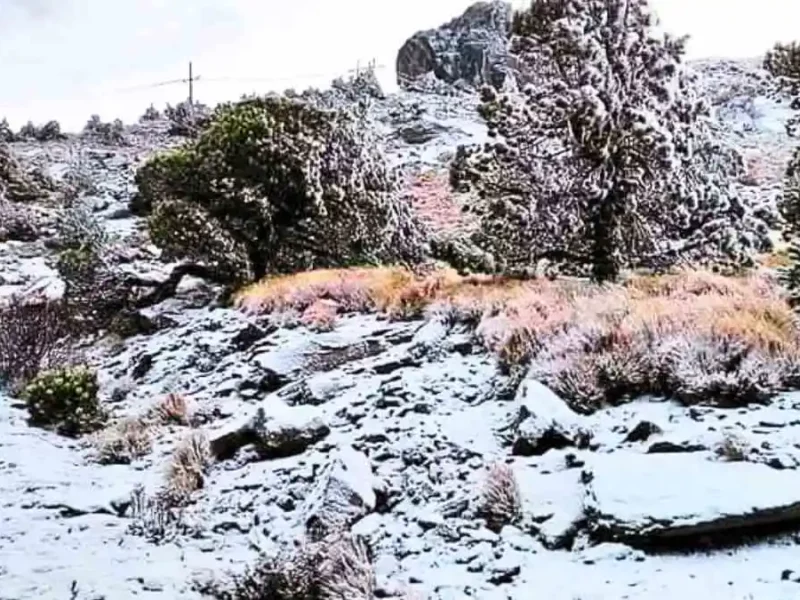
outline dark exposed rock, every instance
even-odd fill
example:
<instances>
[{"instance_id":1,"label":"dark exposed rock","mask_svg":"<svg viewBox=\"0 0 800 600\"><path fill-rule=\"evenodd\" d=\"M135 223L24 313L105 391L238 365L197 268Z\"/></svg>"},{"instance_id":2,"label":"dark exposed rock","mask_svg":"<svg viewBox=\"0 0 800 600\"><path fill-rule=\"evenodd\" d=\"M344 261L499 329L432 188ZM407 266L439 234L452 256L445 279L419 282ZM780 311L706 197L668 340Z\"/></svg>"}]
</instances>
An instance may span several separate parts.
<instances>
[{"instance_id":1,"label":"dark exposed rock","mask_svg":"<svg viewBox=\"0 0 800 600\"><path fill-rule=\"evenodd\" d=\"M692 444L687 442L680 444L674 443L666 440L653 443L647 450L647 454L680 453L689 453L703 451L709 449L705 446L700 444Z\"/></svg>"},{"instance_id":2,"label":"dark exposed rock","mask_svg":"<svg viewBox=\"0 0 800 600\"><path fill-rule=\"evenodd\" d=\"M109 326L109 331L123 338L139 335L151 335L163 329L166 329L175 325L175 321L166 316L160 315L153 317L145 315L138 311L120 311L112 320Z\"/></svg>"},{"instance_id":3,"label":"dark exposed rock","mask_svg":"<svg viewBox=\"0 0 800 600\"><path fill-rule=\"evenodd\" d=\"M397 130L397 135L405 142L409 144L423 144L439 137L444 132L448 129L440 124L429 122L420 121L418 122L409 124L402 127Z\"/></svg>"},{"instance_id":4,"label":"dark exposed rock","mask_svg":"<svg viewBox=\"0 0 800 600\"><path fill-rule=\"evenodd\" d=\"M514 424L515 436L512 453L516 455L526 456L541 455L549 450L575 446L581 448L587 445L591 437L590 432L583 427L581 416L573 412L566 403L548 388L535 380L525 380L519 387L515 401L517 413Z\"/></svg>"},{"instance_id":5,"label":"dark exposed rock","mask_svg":"<svg viewBox=\"0 0 800 600\"><path fill-rule=\"evenodd\" d=\"M291 456L302 453L311 445L327 436L330 431L329 427L312 411L306 407L290 408L273 399L269 404L269 417L262 406L257 410L255 416L243 425L228 433L211 440L210 445L212 454L219 460L230 459L243 447L252 445L259 458L266 460Z\"/></svg>"},{"instance_id":6,"label":"dark exposed rock","mask_svg":"<svg viewBox=\"0 0 800 600\"><path fill-rule=\"evenodd\" d=\"M513 61L508 50L512 11L511 5L504 2L477 2L467 9L461 16L438 28L416 33L404 43L397 55L396 64L398 83L402 88L413 88L415 81L432 72L438 79L450 84L460 82L475 86L489 84L499 89L514 83L514 76L512 68Z\"/></svg>"},{"instance_id":7,"label":"dark exposed rock","mask_svg":"<svg viewBox=\"0 0 800 600\"><path fill-rule=\"evenodd\" d=\"M149 372L153 365L153 356L150 354L144 354L138 359L131 372L131 377L135 380L141 379Z\"/></svg>"},{"instance_id":8,"label":"dark exposed rock","mask_svg":"<svg viewBox=\"0 0 800 600\"><path fill-rule=\"evenodd\" d=\"M249 349L254 344L276 330L277 329L273 326L269 328L265 328L252 324L248 324L234 336L231 342L232 346L237 350L242 351Z\"/></svg>"},{"instance_id":9,"label":"dark exposed rock","mask_svg":"<svg viewBox=\"0 0 800 600\"><path fill-rule=\"evenodd\" d=\"M591 536L596 541L617 541L636 547L671 547L694 548L730 543L752 536L762 536L796 528L800 523L800 485L795 474L790 471L777 471L765 465L745 462L734 463L711 461L689 454L651 455L638 454L625 456L605 455L595 456L589 469L592 475L587 487L586 507L592 521Z\"/></svg>"},{"instance_id":10,"label":"dark exposed rock","mask_svg":"<svg viewBox=\"0 0 800 600\"><path fill-rule=\"evenodd\" d=\"M625 438L624 442L640 442L645 441L653 435L662 433L661 428L649 421L642 421L630 431Z\"/></svg>"}]
</instances>

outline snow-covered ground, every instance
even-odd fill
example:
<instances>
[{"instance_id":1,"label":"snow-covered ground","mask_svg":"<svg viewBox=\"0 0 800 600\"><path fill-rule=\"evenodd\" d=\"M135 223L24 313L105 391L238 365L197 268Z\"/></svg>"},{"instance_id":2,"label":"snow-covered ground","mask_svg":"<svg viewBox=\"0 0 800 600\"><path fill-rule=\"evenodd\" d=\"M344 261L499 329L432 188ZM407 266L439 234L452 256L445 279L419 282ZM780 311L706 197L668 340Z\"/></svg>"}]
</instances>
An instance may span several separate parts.
<instances>
[{"instance_id":1,"label":"snow-covered ground","mask_svg":"<svg viewBox=\"0 0 800 600\"><path fill-rule=\"evenodd\" d=\"M129 465L98 465L88 445L26 426L24 410L8 397L0 398L0 600L54 599L197 598L191 580L251 564L260 549L269 552L302 537L308 518L330 519L343 504L352 530L370 539L382 597L399 596L410 589L431 600L548 598L558 600L713 598L782 600L798 597L800 582L799 526L800 396L789 394L770 405L737 410L688 408L651 398L585 416L574 415L559 399L531 381L509 397L506 378L466 332L435 320L395 323L368 316L344 318L332 333L314 333L303 328L274 330L256 318L229 309L197 307L180 298L153 310L174 324L152 335L134 337L117 348L92 347L89 360L99 369L102 398L115 417L139 415L170 391L189 397L210 440L219 440L251 422L262 408L268 427L288 438L300 431L309 440L287 456L269 457L242 446L217 461L184 517L185 526L157 544L136 533L141 520L132 514L131 493L138 484L153 492L162 482L172 449L190 432L189 426L161 426L151 453ZM126 268L144 275L164 268L147 248L140 221L126 212L136 161L167 140L144 127L131 147L117 150L78 143L77 153L58 145L16 144L15 151L60 176L78 159L100 188L93 200L105 228L122 236L128 252ZM467 97L404 93L372 107L391 157L413 167L442 168L457 143L480 142L486 133ZM791 144L783 131L787 105L766 92L753 66L714 63L704 67L731 139L768 163L767 176L749 189L756 194L774 194ZM47 263L48 245L43 241L0 243L0 293L60 285ZM511 465L522 495L522 516L498 534L486 528L477 511L488 470L499 461ZM738 448L746 460L734 463L718 455L718 448Z\"/></svg>"},{"instance_id":2,"label":"snow-covered ground","mask_svg":"<svg viewBox=\"0 0 800 600\"><path fill-rule=\"evenodd\" d=\"M89 448L25 425L24 412L7 399L0 404L0 561L3 585L0 598L64 598L76 580L77 598L195 598L190 581L229 569L238 570L256 558L258 549L272 551L302 535L309 514L326 514L324 466L338 461L363 467L357 480L342 479L350 493L366 501L354 512L353 531L368 537L375 550L378 585L388 595L415 588L426 598L527 598L533 589L538 597L565 599L712 597L721 599L796 598L799 574L791 572L800 557L793 520L800 517L799 451L794 443L800 433L800 397L790 394L771 405L739 410L682 407L652 398L581 418L536 385L504 400L501 393L505 380L490 357L470 346L467 335L436 322L391 323L367 316L347 318L334 332L318 334L301 329L266 332L248 318L224 309L171 311L177 327L147 338L135 338L119 355L96 358L107 403L117 388L129 390L124 399L109 404L116 416L141 414L154 400L175 389L191 398L197 411L218 416L202 427L212 440L237 429L262 408L278 429L317 420L330 431L295 457L264 459L246 447L214 465L185 517L189 530L157 545L131 533L130 494L138 483L152 491L161 483L171 450L190 428L164 427L152 454L129 465L96 465ZM487 470L498 461L510 463L521 488L523 513L519 522L497 533L487 530L476 512ZM577 428L592 435L587 447L546 448L547 431ZM716 448L729 437L742 446L747 461L731 462L717 455ZM734 547L706 548L701 538L724 534ZM286 384L272 393L258 390L277 377ZM137 380L132 373L145 358L151 367ZM776 535L775 523L787 526L790 532ZM233 342L246 337L254 341L248 348ZM376 507L373 488L384 497Z\"/></svg>"}]
</instances>

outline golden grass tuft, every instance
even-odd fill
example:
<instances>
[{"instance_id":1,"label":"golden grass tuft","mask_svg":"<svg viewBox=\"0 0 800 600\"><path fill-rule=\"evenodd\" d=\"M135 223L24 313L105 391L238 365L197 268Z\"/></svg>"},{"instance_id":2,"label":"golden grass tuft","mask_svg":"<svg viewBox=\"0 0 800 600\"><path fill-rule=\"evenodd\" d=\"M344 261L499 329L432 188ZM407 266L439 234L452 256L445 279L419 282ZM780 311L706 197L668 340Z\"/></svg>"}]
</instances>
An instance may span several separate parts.
<instances>
[{"instance_id":1,"label":"golden grass tuft","mask_svg":"<svg viewBox=\"0 0 800 600\"><path fill-rule=\"evenodd\" d=\"M737 276L727 276L702 270L685 270L663 275L633 275L621 284L599 286L577 279L523 281L493 276L460 276L454 270L441 268L419 274L396 266L317 271L270 278L242 291L235 300L239 307L261 313L298 313L311 328L331 329L337 314L357 312L381 313L397 320L435 314L448 320L472 325L479 341L498 356L504 368L536 364L536 376L565 396L592 398L585 404L620 401L625 395L675 393L685 399L739 397L740 401L762 398L790 381L800 381L800 349L797 320L774 276L764 270Z\"/></svg>"},{"instance_id":2,"label":"golden grass tuft","mask_svg":"<svg viewBox=\"0 0 800 600\"><path fill-rule=\"evenodd\" d=\"M495 294L505 286L503 279L485 276L462 277L450 268L435 269L427 274L418 274L401 267L384 267L362 268L318 270L283 276L270 277L239 292L234 299L234 304L242 310L259 314L276 313L295 313L303 315L301 322L315 324L321 319L324 324L331 320L330 314L334 309L339 313L368 312L382 313L394 318L411 318L420 316L433 302L460 299L474 301L480 298L482 292L492 288Z\"/></svg>"}]
</instances>

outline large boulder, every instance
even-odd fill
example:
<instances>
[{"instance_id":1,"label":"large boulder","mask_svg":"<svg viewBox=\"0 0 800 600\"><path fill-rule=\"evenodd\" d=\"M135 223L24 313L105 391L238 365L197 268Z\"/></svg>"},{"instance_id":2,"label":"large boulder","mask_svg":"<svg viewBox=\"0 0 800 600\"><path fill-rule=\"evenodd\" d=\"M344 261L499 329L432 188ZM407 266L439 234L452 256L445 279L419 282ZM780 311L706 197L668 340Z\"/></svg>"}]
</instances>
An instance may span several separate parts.
<instances>
[{"instance_id":1,"label":"large boulder","mask_svg":"<svg viewBox=\"0 0 800 600\"><path fill-rule=\"evenodd\" d=\"M796 531L800 518L800 480L794 470L777 470L763 464L743 462L722 462L696 454L662 454L615 453L592 456L582 475L587 491L583 504L591 525L590 536L597 542L621 542L634 547L655 547L696 548L711 544L763 536L785 530Z\"/></svg>"},{"instance_id":2,"label":"large boulder","mask_svg":"<svg viewBox=\"0 0 800 600\"><path fill-rule=\"evenodd\" d=\"M489 84L499 89L514 83L512 58L509 52L509 36L513 12L510 4L496 0L491 2L479 2L471 6L460 16L436 29L417 32L403 44L397 55L396 65L398 84L402 89L413 89L416 81L431 73L438 79L450 84L463 83L474 86Z\"/></svg>"}]
</instances>

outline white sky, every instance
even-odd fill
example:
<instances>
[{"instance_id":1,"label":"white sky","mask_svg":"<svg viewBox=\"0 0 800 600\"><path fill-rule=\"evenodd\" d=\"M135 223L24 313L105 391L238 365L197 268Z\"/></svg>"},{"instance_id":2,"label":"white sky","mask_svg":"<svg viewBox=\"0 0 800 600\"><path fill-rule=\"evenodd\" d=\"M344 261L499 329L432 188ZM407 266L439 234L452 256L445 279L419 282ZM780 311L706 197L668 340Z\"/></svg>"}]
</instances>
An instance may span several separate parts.
<instances>
[{"instance_id":1,"label":"white sky","mask_svg":"<svg viewBox=\"0 0 800 600\"><path fill-rule=\"evenodd\" d=\"M128 88L186 77L189 59L202 79L196 84L196 98L210 104L248 92L327 84L334 77L373 58L387 67L377 72L389 90L394 83L394 59L403 41L416 30L437 26L462 12L473 0L0 0L0 118L5 115L16 128L31 118L37 124L56 117L68 131L79 129L93 112L108 120L119 117L132 122L152 102L160 109L166 101L175 103L186 97L185 84L133 90ZM761 54L775 42L800 38L800 0L652 0L667 31L691 34L690 56L748 57ZM210 81L223 77L252 81Z\"/></svg>"}]
</instances>

